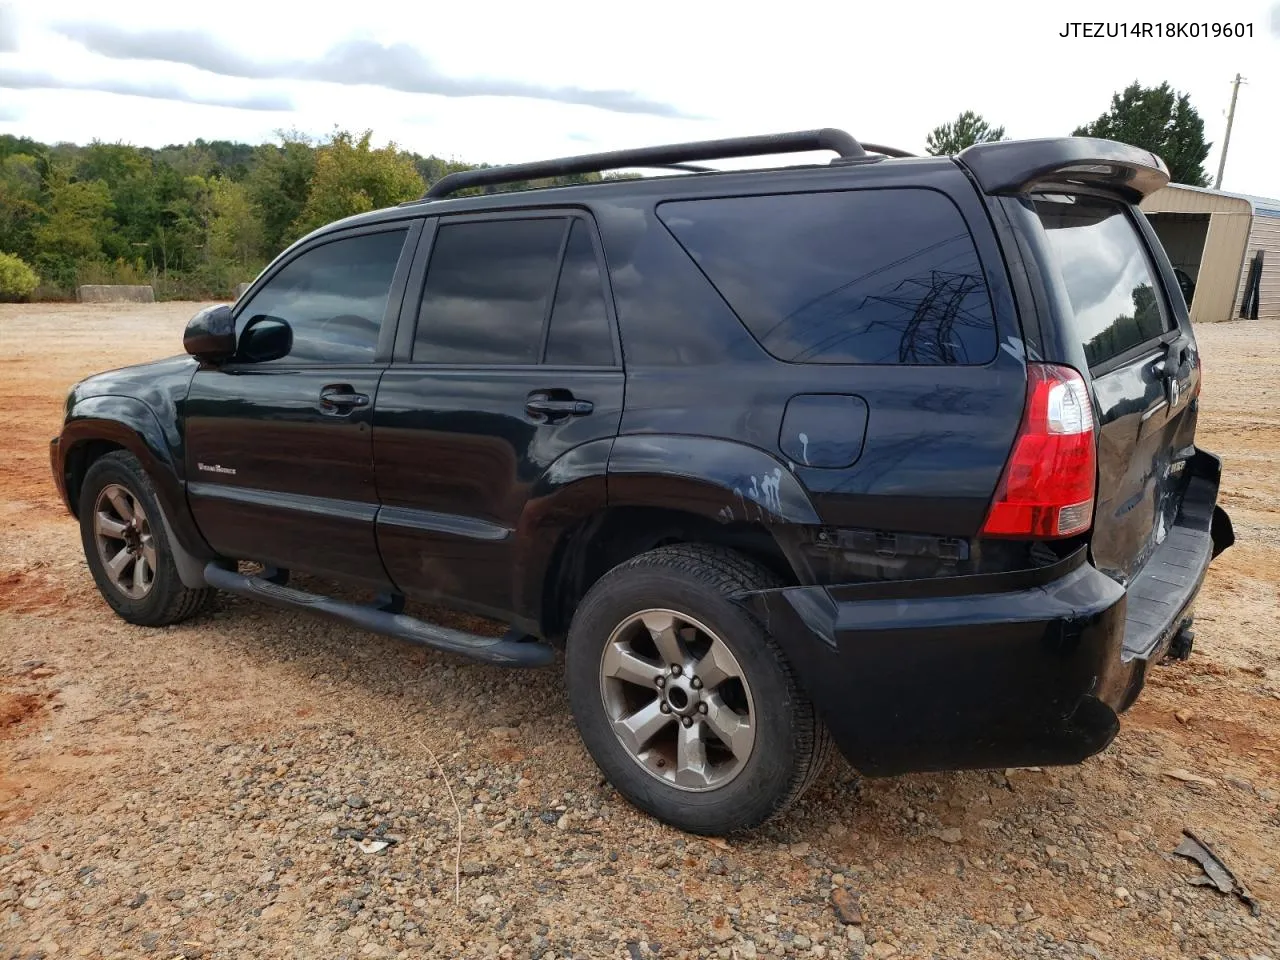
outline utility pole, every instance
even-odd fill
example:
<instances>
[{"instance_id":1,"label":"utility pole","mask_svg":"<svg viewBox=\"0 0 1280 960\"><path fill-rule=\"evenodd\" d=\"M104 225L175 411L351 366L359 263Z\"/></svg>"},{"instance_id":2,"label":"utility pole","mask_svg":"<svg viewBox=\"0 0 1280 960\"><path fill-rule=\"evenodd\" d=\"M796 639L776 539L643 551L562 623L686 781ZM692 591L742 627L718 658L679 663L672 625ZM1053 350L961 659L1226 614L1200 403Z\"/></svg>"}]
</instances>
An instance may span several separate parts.
<instances>
[{"instance_id":1,"label":"utility pole","mask_svg":"<svg viewBox=\"0 0 1280 960\"><path fill-rule=\"evenodd\" d=\"M1227 122L1215 185L1215 189L1221 188L1236 106L1239 87L1241 83L1245 82L1238 72L1233 81L1233 91L1227 118Z\"/></svg>"}]
</instances>

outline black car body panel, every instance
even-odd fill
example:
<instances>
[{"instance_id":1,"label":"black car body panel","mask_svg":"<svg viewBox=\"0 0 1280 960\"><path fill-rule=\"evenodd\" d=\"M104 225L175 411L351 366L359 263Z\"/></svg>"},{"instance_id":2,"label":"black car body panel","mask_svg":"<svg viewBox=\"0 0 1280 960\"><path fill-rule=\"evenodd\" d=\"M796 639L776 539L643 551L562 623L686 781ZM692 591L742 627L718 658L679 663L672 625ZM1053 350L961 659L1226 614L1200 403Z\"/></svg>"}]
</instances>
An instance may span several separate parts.
<instances>
[{"instance_id":1,"label":"black car body panel","mask_svg":"<svg viewBox=\"0 0 1280 960\"><path fill-rule=\"evenodd\" d=\"M72 514L78 514L78 482L87 467L86 458L106 446L129 450L144 464L153 480L168 522L182 547L195 557L212 558L215 554L192 517L186 501L184 406L188 389L198 364L190 357L183 355L99 373L80 382L68 393L63 431L50 445L51 463L57 488Z\"/></svg>"},{"instance_id":2,"label":"black car body panel","mask_svg":"<svg viewBox=\"0 0 1280 960\"><path fill-rule=\"evenodd\" d=\"M246 365L242 368L201 371L193 379L187 405L188 492L192 516L221 555L253 558L288 568L305 555L317 574L351 578L376 589L390 589L390 581L382 567L375 538L374 519L379 508L372 457L372 405L341 417L328 416L320 407L321 393L330 384L341 384L372 399L384 369L377 365L288 370Z\"/></svg>"},{"instance_id":3,"label":"black car body panel","mask_svg":"<svg viewBox=\"0 0 1280 960\"><path fill-rule=\"evenodd\" d=\"M597 577L640 550L687 537L749 552L786 585L740 597L773 633L845 754L866 773L1075 762L1105 747L1141 687L1147 667L1175 644L1211 558L1231 543L1230 521L1216 504L1220 465L1194 445L1200 383L1199 354L1174 271L1133 202L1168 179L1160 159L1124 144L1075 139L980 145L953 157L891 159L848 150L832 165L702 173L411 203L346 219L300 239L263 272L232 310L238 333L259 316L289 320L294 354L265 362L169 360L92 377L73 390L62 435L50 447L55 477L71 508L89 456L117 447L134 451L153 478L179 546L194 559L246 559L495 617L534 637L560 640L573 605ZM1029 365L1055 364L1084 380L1096 429L1097 495L1088 531L1057 539L988 537L983 529L1028 411ZM1144 271L1132 312L1097 334L1071 284L1099 274L1071 261L1090 229L1115 230L1133 252L1125 268ZM594 354L552 355L558 329L575 331L559 344L594 344ZM768 286L775 268L796 278L794 291ZM1142 336L1108 352L1132 321ZM1125 300L1131 275L1116 271L1112 284ZM447 343L440 332L455 320L465 335ZM394 600L374 618L400 617Z\"/></svg>"},{"instance_id":4,"label":"black car body panel","mask_svg":"<svg viewBox=\"0 0 1280 960\"><path fill-rule=\"evenodd\" d=\"M891 775L909 771L1077 763L1107 746L1119 728L1118 717L1139 695L1148 667L1163 656L1183 624L1212 556L1230 544L1230 532L1212 525L1219 479L1217 459L1201 452L1193 461L1196 474L1169 536L1148 561L1142 577L1128 591L1088 562L1086 547L1049 566L1005 573L880 583L795 587L749 595L745 600L775 631L845 756L867 775Z\"/></svg>"},{"instance_id":5,"label":"black car body panel","mask_svg":"<svg viewBox=\"0 0 1280 960\"><path fill-rule=\"evenodd\" d=\"M769 179L769 194L810 193L843 189L904 189L926 183L953 203L973 233L991 298L998 349L985 366L796 364L779 361L763 350L658 219L654 207L671 193L653 184L597 214L609 259L627 365L627 402L621 434L658 433L733 438L771 452L785 462L781 433L784 411L796 394L856 395L868 404L866 432L856 470L840 471L792 463L794 475L809 492L822 520L830 524L969 536L979 529L1019 421L1025 388L1017 312L1007 276L980 197L953 162L939 159L897 161L851 171L835 169L774 172ZM717 176L680 190L681 201L759 194L759 174ZM834 421L832 435L843 436L843 422Z\"/></svg>"}]
</instances>

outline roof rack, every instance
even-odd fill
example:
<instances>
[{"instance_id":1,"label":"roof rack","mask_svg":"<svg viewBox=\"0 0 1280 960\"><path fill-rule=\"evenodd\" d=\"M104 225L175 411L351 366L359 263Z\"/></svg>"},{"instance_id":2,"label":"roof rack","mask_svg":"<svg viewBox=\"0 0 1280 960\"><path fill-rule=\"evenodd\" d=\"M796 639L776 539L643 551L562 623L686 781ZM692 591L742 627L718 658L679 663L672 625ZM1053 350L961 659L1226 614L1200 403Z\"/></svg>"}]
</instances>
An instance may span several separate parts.
<instances>
[{"instance_id":1,"label":"roof rack","mask_svg":"<svg viewBox=\"0 0 1280 960\"><path fill-rule=\"evenodd\" d=\"M894 147L864 142L862 145L867 152L878 154L888 157L895 158L908 158L915 157L918 155Z\"/></svg>"},{"instance_id":2,"label":"roof rack","mask_svg":"<svg viewBox=\"0 0 1280 960\"><path fill-rule=\"evenodd\" d=\"M456 172L445 176L426 191L423 200L439 199L461 189L573 174L596 173L631 167L668 167L700 161L826 150L839 154L839 162L870 162L878 159L869 154L857 140L845 131L833 127L806 131L693 142L608 152ZM874 152L887 156L903 156L901 151L880 147Z\"/></svg>"}]
</instances>

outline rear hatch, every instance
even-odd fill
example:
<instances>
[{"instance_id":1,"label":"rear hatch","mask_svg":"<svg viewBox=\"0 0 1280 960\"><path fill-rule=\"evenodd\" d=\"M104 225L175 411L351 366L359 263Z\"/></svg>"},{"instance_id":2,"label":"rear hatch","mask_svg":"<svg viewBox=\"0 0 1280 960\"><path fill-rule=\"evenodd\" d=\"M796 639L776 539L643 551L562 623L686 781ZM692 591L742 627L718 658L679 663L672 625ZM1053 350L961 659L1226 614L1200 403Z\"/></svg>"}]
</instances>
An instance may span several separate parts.
<instances>
[{"instance_id":1,"label":"rear hatch","mask_svg":"<svg viewBox=\"0 0 1280 960\"><path fill-rule=\"evenodd\" d=\"M1096 486L1092 524L1086 533L1093 566L1126 587L1125 657L1157 656L1189 610L1211 557L1232 543L1229 520L1216 504L1221 463L1194 445L1201 377L1199 354L1175 271L1137 203L1169 182L1165 163L1146 150L1110 141L1075 137L1050 140L984 144L968 148L957 158L987 197L1019 295L1026 359L1077 370L1092 397L1096 443Z\"/></svg>"},{"instance_id":2,"label":"rear hatch","mask_svg":"<svg viewBox=\"0 0 1280 960\"><path fill-rule=\"evenodd\" d=\"M1217 460L1195 450L1194 442L1201 377L1199 354L1183 300L1163 250L1138 208L1103 193L1031 193L1004 203L1032 248L1036 274L1050 317L1042 318L1038 340L1047 360L1071 366L1083 374L1093 396L1097 438L1097 488L1089 548L1094 565L1128 589L1124 651L1127 658L1157 655L1198 590L1211 550L1209 532L1217 489Z\"/></svg>"},{"instance_id":3,"label":"rear hatch","mask_svg":"<svg viewBox=\"0 0 1280 960\"><path fill-rule=\"evenodd\" d=\"M1040 263L1050 289L1062 300L1057 311L1063 339L1081 351L1071 358L1092 383L1098 432L1098 485L1091 546L1095 566L1123 584L1129 583L1171 531L1185 484L1185 464L1192 457L1200 366L1194 338L1177 290L1165 289L1155 257L1161 253L1144 234L1142 214L1127 204L1098 195L1033 194L1020 202L1042 227L1047 256Z\"/></svg>"}]
</instances>

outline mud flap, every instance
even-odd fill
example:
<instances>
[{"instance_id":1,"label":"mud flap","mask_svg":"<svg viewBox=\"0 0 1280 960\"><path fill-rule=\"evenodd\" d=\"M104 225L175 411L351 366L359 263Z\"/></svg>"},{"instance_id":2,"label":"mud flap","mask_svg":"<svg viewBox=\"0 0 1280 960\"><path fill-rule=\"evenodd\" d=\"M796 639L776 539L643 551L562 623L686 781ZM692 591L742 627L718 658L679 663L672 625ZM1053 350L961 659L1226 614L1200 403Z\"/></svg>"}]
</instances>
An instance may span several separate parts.
<instances>
[{"instance_id":1,"label":"mud flap","mask_svg":"<svg viewBox=\"0 0 1280 960\"><path fill-rule=\"evenodd\" d=\"M1212 518L1210 532L1213 544L1212 557L1216 558L1221 553L1234 544L1235 540L1232 524L1228 515L1220 506L1215 505Z\"/></svg>"}]
</instances>

